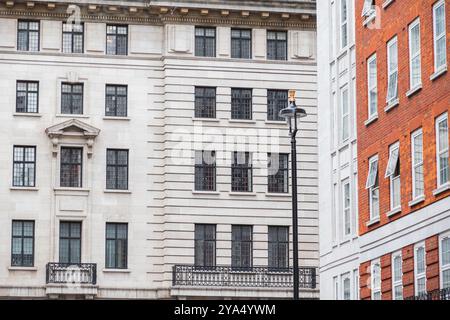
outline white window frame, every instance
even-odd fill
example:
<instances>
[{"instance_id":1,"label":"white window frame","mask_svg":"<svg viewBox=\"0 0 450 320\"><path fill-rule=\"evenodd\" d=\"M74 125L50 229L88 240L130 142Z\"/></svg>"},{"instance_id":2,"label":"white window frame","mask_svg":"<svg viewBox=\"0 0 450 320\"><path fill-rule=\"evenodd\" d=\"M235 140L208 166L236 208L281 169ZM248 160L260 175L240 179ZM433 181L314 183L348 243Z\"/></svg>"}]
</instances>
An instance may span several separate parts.
<instances>
[{"instance_id":1,"label":"white window frame","mask_svg":"<svg viewBox=\"0 0 450 320\"><path fill-rule=\"evenodd\" d=\"M418 290L418 280L421 279L425 279L425 293L427 292L426 287L427 283L426 272L426 249L425 244L426 243L422 242L417 244L414 247L414 285L415 295L417 296L420 294ZM418 262L417 257L417 251L421 248L423 248L424 252L424 271L420 273L418 273L417 262Z\"/></svg>"},{"instance_id":2,"label":"white window frame","mask_svg":"<svg viewBox=\"0 0 450 320\"><path fill-rule=\"evenodd\" d=\"M375 293L379 293L380 297L379 301L380 300L382 299L381 284L381 264L379 259L378 259L371 262L371 299L374 300ZM379 269L379 274L377 283L375 283L374 270L376 265L378 265Z\"/></svg>"},{"instance_id":3,"label":"white window frame","mask_svg":"<svg viewBox=\"0 0 450 320\"><path fill-rule=\"evenodd\" d=\"M368 175L366 183L366 187L369 191L369 205L370 219L371 221L380 217L379 202L380 199L378 199L378 211L376 215L374 214L373 209L373 201L372 196L373 192L377 190L379 191L379 184L377 187L376 184L377 177L379 174L378 154L369 159L369 166ZM376 173L373 173L374 175L374 179L373 184L369 184L371 175L372 175L372 171L371 169L374 162L376 162L376 168L375 166Z\"/></svg>"},{"instance_id":4,"label":"white window frame","mask_svg":"<svg viewBox=\"0 0 450 320\"><path fill-rule=\"evenodd\" d=\"M388 81L387 84L387 88L386 101L388 105L393 104L398 98L399 71L398 68L398 40L397 36L394 36L387 44L387 77ZM396 72L397 74L396 81L395 86L396 84L396 93L393 97L389 97L389 90L391 83L391 76L395 74ZM396 66L392 69L391 68L391 61L393 57L391 57L390 52L391 52L390 48L396 44L397 48L397 49L395 53L397 56L396 58L397 62Z\"/></svg>"},{"instance_id":5,"label":"white window frame","mask_svg":"<svg viewBox=\"0 0 450 320\"><path fill-rule=\"evenodd\" d=\"M378 81L377 66L377 56L378 55L374 54L367 60L367 77L368 99L368 119L371 119L377 116L378 112L378 100L377 96L378 92L377 81ZM372 63L376 64L375 65L375 79L374 83L371 83L370 71L371 69L370 68ZM371 94L374 90L376 93L375 105L375 109L373 113L371 111L371 107L372 103Z\"/></svg>"},{"instance_id":6,"label":"white window frame","mask_svg":"<svg viewBox=\"0 0 450 320\"><path fill-rule=\"evenodd\" d=\"M434 57L434 63L435 73L437 73L442 70L446 68L447 64L447 55L446 24L446 18L445 1L441 0L439 1L433 5L433 35ZM444 15L443 19L444 25L444 29L443 33L439 34L436 34L436 12L437 10L441 5L444 6ZM445 39L444 43L445 43L444 51L445 59L445 64L441 66L437 66L437 42L442 39L443 36Z\"/></svg>"},{"instance_id":7,"label":"white window frame","mask_svg":"<svg viewBox=\"0 0 450 320\"><path fill-rule=\"evenodd\" d=\"M396 170L399 165L400 160L400 156L399 141L390 146L389 151L389 160L385 177L390 179L390 205L391 211L401 208L401 174L394 176ZM394 186L395 180L398 180L399 186L398 194L399 198L399 202L397 206L395 206L394 201L394 191L395 193ZM393 155L396 150L397 152L397 156Z\"/></svg>"},{"instance_id":8,"label":"white window frame","mask_svg":"<svg viewBox=\"0 0 450 320\"><path fill-rule=\"evenodd\" d=\"M341 111L340 109L341 117L341 127L340 138L342 143L346 142L350 137L350 110L349 91L349 87L346 85L341 88L340 92L341 94L340 98ZM344 103L345 99L344 98L344 93L346 93L346 103ZM346 108L346 112L344 114L344 104ZM345 133L344 128L345 124L347 130ZM346 133L346 135L343 134Z\"/></svg>"},{"instance_id":9,"label":"white window frame","mask_svg":"<svg viewBox=\"0 0 450 320\"><path fill-rule=\"evenodd\" d=\"M348 0L340 0L340 28L340 49L343 50L348 46L349 40L349 36L348 19L349 15ZM345 4L345 20L343 20L343 4ZM345 41L345 45L344 43L344 39L343 34L344 27L345 29L345 36L346 34Z\"/></svg>"},{"instance_id":10,"label":"white window frame","mask_svg":"<svg viewBox=\"0 0 450 320\"><path fill-rule=\"evenodd\" d=\"M436 118L435 124L436 138L436 161L437 167L436 165L437 173L437 186L438 188L443 186L449 184L450 182L449 180L445 181L441 181L440 172L440 171L442 164L440 158L441 155L447 153L447 159L449 156L449 147L448 133L447 136L447 147L442 150L440 150L440 145L439 124L444 121L447 123L447 132L448 130L448 115L449 114L445 113ZM449 171L450 169L450 165L448 162L447 165Z\"/></svg>"},{"instance_id":11,"label":"white window frame","mask_svg":"<svg viewBox=\"0 0 450 320\"><path fill-rule=\"evenodd\" d=\"M439 274L440 282L440 288L442 289L446 289L444 288L443 279L443 272L446 271L450 270L450 263L445 265L443 263L443 255L442 251L443 247L442 242L446 239L450 239L450 230L449 232L439 235L439 268L440 276Z\"/></svg>"},{"instance_id":12,"label":"white window frame","mask_svg":"<svg viewBox=\"0 0 450 320\"><path fill-rule=\"evenodd\" d=\"M351 189L350 180L351 179L347 178L341 181L341 192L342 206L343 210L342 213L343 220L342 227L344 238L346 238L350 237L352 232L351 215L351 199L352 201L351 193ZM348 186L348 195L346 193L346 186ZM347 195L348 197L348 205L347 207L346 203ZM349 232L347 234L347 223L349 228Z\"/></svg>"},{"instance_id":13,"label":"white window frame","mask_svg":"<svg viewBox=\"0 0 450 320\"><path fill-rule=\"evenodd\" d=\"M353 269L353 274L354 292L353 299L355 300L359 300L359 271L360 270L356 269L354 271Z\"/></svg>"},{"instance_id":14,"label":"white window frame","mask_svg":"<svg viewBox=\"0 0 450 320\"><path fill-rule=\"evenodd\" d=\"M403 264L402 257L402 253L403 252L399 251L397 252L392 254L391 266L392 270L392 299L395 300L403 300L403 269L402 262ZM395 265L394 263L396 258L400 258L401 263L400 266L401 266L400 271L401 275L400 276L400 280L395 280ZM401 299L396 299L395 293L395 289L400 286L402 289L402 295Z\"/></svg>"},{"instance_id":15,"label":"white window frame","mask_svg":"<svg viewBox=\"0 0 450 320\"><path fill-rule=\"evenodd\" d=\"M339 287L338 276L334 276L336 277L333 277L333 288L334 294L333 292L334 298L334 300L339 300Z\"/></svg>"},{"instance_id":16,"label":"white window frame","mask_svg":"<svg viewBox=\"0 0 450 320\"><path fill-rule=\"evenodd\" d=\"M376 12L373 6L373 0L364 0L364 2L362 14L363 17L369 17Z\"/></svg>"},{"instance_id":17,"label":"white window frame","mask_svg":"<svg viewBox=\"0 0 450 320\"><path fill-rule=\"evenodd\" d=\"M420 40L421 33L421 29L420 18L418 18L410 24L409 27L408 34L409 32L409 56L410 78L410 90L412 90L421 86L422 84L422 80L421 75L422 77L421 66L421 38ZM413 61L418 58L419 63L419 67L420 81L417 83L413 83ZM418 51L413 53L412 48L413 48L412 43L412 30L417 27L418 27L419 31L418 38Z\"/></svg>"},{"instance_id":18,"label":"white window frame","mask_svg":"<svg viewBox=\"0 0 450 320\"><path fill-rule=\"evenodd\" d=\"M423 132L422 128L415 130L411 135L411 158L412 180L412 197L413 201L424 196L424 185L423 162ZM416 192L417 181L416 180L416 176L415 172L417 168L419 168L422 167L422 191L420 194ZM415 153L416 155L415 140L419 137L421 137L422 141L421 158L420 160L416 162Z\"/></svg>"},{"instance_id":19,"label":"white window frame","mask_svg":"<svg viewBox=\"0 0 450 320\"><path fill-rule=\"evenodd\" d=\"M350 272L341 275L341 280L342 296L342 300L350 300L352 299L351 290L351 279ZM348 280L348 298L350 299L345 299L346 292L344 291L346 290L345 285L345 281Z\"/></svg>"}]
</instances>

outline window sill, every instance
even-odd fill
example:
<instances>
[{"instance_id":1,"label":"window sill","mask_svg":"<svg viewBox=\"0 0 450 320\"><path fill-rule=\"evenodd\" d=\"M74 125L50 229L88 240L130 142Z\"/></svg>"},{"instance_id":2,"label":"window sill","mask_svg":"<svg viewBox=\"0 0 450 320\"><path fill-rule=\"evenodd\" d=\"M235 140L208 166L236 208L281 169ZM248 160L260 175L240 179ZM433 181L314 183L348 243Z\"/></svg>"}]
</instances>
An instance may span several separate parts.
<instances>
[{"instance_id":1,"label":"window sill","mask_svg":"<svg viewBox=\"0 0 450 320\"><path fill-rule=\"evenodd\" d=\"M192 120L195 121L210 122L220 122L220 119L214 118L201 118L193 117Z\"/></svg>"},{"instance_id":2,"label":"window sill","mask_svg":"<svg viewBox=\"0 0 450 320\"><path fill-rule=\"evenodd\" d=\"M240 123L251 124L255 124L256 122L255 120L247 119L249 120L243 119L229 119L228 122L231 123Z\"/></svg>"},{"instance_id":3,"label":"window sill","mask_svg":"<svg viewBox=\"0 0 450 320\"><path fill-rule=\"evenodd\" d=\"M378 119L378 114L376 114L372 116L364 122L364 125L367 126L374 122Z\"/></svg>"},{"instance_id":4,"label":"window sill","mask_svg":"<svg viewBox=\"0 0 450 320\"><path fill-rule=\"evenodd\" d=\"M202 191L192 190L192 194L195 195L220 195L220 192L216 191Z\"/></svg>"},{"instance_id":5,"label":"window sill","mask_svg":"<svg viewBox=\"0 0 450 320\"><path fill-rule=\"evenodd\" d=\"M435 72L430 78L431 81L434 81L435 80L447 72L447 65L443 66L445 67L442 67Z\"/></svg>"},{"instance_id":6,"label":"window sill","mask_svg":"<svg viewBox=\"0 0 450 320\"><path fill-rule=\"evenodd\" d=\"M289 198L291 197L291 193L273 193L267 192L264 194L268 197L280 197Z\"/></svg>"},{"instance_id":7,"label":"window sill","mask_svg":"<svg viewBox=\"0 0 450 320\"><path fill-rule=\"evenodd\" d=\"M433 191L433 195L436 196L448 190L450 190L450 182L448 182L444 184Z\"/></svg>"},{"instance_id":8,"label":"window sill","mask_svg":"<svg viewBox=\"0 0 450 320\"><path fill-rule=\"evenodd\" d=\"M389 112L390 110L399 105L399 99L397 98L395 99L394 99L388 102L384 110L385 112Z\"/></svg>"},{"instance_id":9,"label":"window sill","mask_svg":"<svg viewBox=\"0 0 450 320\"><path fill-rule=\"evenodd\" d=\"M15 117L32 117L37 118L42 117L42 114L38 113L26 113L14 112L13 115Z\"/></svg>"},{"instance_id":10,"label":"window sill","mask_svg":"<svg viewBox=\"0 0 450 320\"><path fill-rule=\"evenodd\" d=\"M36 187L16 187L12 186L11 188L10 186L10 190L19 191L37 191L40 189Z\"/></svg>"},{"instance_id":11,"label":"window sill","mask_svg":"<svg viewBox=\"0 0 450 320\"><path fill-rule=\"evenodd\" d=\"M55 117L60 118L77 118L86 119L90 117L86 115L74 114L56 114Z\"/></svg>"},{"instance_id":12,"label":"window sill","mask_svg":"<svg viewBox=\"0 0 450 320\"><path fill-rule=\"evenodd\" d=\"M389 218L398 214L401 213L401 207L397 207L386 213L386 216Z\"/></svg>"},{"instance_id":13,"label":"window sill","mask_svg":"<svg viewBox=\"0 0 450 320\"><path fill-rule=\"evenodd\" d=\"M366 224L367 227L369 227L379 223L380 222L380 218L378 217L376 218L375 218L371 220L369 220Z\"/></svg>"},{"instance_id":14,"label":"window sill","mask_svg":"<svg viewBox=\"0 0 450 320\"><path fill-rule=\"evenodd\" d=\"M278 121L274 120L265 120L265 124L274 125L284 125L282 126L286 125L286 122L282 120Z\"/></svg>"},{"instance_id":15,"label":"window sill","mask_svg":"<svg viewBox=\"0 0 450 320\"><path fill-rule=\"evenodd\" d=\"M78 188L62 187L58 187L53 189L55 190L53 191L58 192L84 192L89 193L90 191L90 189L84 188Z\"/></svg>"},{"instance_id":16,"label":"window sill","mask_svg":"<svg viewBox=\"0 0 450 320\"><path fill-rule=\"evenodd\" d=\"M105 116L104 115L103 120L110 120L125 121L129 121L132 119L129 117L122 117L116 116L118 117L112 116Z\"/></svg>"},{"instance_id":17,"label":"window sill","mask_svg":"<svg viewBox=\"0 0 450 320\"><path fill-rule=\"evenodd\" d=\"M105 273L131 273L131 270L129 269L108 269L106 268L102 270Z\"/></svg>"},{"instance_id":18,"label":"window sill","mask_svg":"<svg viewBox=\"0 0 450 320\"><path fill-rule=\"evenodd\" d=\"M127 190L120 190L108 189L104 189L104 193L108 193L123 194L131 194L132 192L133 191Z\"/></svg>"},{"instance_id":19,"label":"window sill","mask_svg":"<svg viewBox=\"0 0 450 320\"><path fill-rule=\"evenodd\" d=\"M375 11L371 13L363 22L363 26L365 27L374 20L375 20L376 16L376 12Z\"/></svg>"},{"instance_id":20,"label":"window sill","mask_svg":"<svg viewBox=\"0 0 450 320\"><path fill-rule=\"evenodd\" d=\"M9 269L7 270L12 271L36 271L39 269L36 267L25 267L15 266L11 266L7 268Z\"/></svg>"},{"instance_id":21,"label":"window sill","mask_svg":"<svg viewBox=\"0 0 450 320\"><path fill-rule=\"evenodd\" d=\"M422 85L420 82L420 84L415 86L415 87L410 89L406 94L407 97L409 97L413 95L422 89Z\"/></svg>"},{"instance_id":22,"label":"window sill","mask_svg":"<svg viewBox=\"0 0 450 320\"><path fill-rule=\"evenodd\" d=\"M385 9L391 5L394 1L395 0L387 0L382 4L382 8Z\"/></svg>"},{"instance_id":23,"label":"window sill","mask_svg":"<svg viewBox=\"0 0 450 320\"><path fill-rule=\"evenodd\" d=\"M253 197L257 195L255 192L236 192L232 191L228 194L231 196L253 196Z\"/></svg>"},{"instance_id":24,"label":"window sill","mask_svg":"<svg viewBox=\"0 0 450 320\"><path fill-rule=\"evenodd\" d=\"M414 199L407 204L411 207L412 207L418 204L423 202L425 200L425 196L423 195L420 196Z\"/></svg>"}]
</instances>

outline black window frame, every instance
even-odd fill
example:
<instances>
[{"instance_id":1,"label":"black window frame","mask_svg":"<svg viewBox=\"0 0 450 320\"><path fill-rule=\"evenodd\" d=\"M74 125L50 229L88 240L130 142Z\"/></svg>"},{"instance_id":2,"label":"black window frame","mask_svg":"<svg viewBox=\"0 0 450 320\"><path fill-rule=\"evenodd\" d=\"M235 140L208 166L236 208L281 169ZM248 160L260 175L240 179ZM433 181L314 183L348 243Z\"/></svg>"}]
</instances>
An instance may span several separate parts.
<instances>
[{"instance_id":1,"label":"black window frame","mask_svg":"<svg viewBox=\"0 0 450 320\"><path fill-rule=\"evenodd\" d=\"M68 23L64 21L63 20L62 31L62 47L61 49L63 53L74 54L80 54L84 53L84 35L85 27L84 23L81 22L80 24L72 23ZM81 35L81 50L74 50L75 48L75 38ZM71 37L70 38L70 51L66 51L64 43L65 43L65 36ZM65 26L67 25L71 25L72 27L70 31L65 31L64 25ZM81 26L82 30L81 31L75 30L74 32L74 26Z\"/></svg>"},{"instance_id":2,"label":"black window frame","mask_svg":"<svg viewBox=\"0 0 450 320\"><path fill-rule=\"evenodd\" d=\"M232 28L231 31L231 58L242 59L252 59L252 29L240 28ZM243 43L246 43L244 42L249 42L248 46L249 50L248 55L244 55L243 52ZM237 43L239 48L239 54L237 55L234 54L235 52L233 48L235 43ZM243 37L242 33L244 32L242 31L249 32L249 38ZM234 35L233 32L239 32L239 36Z\"/></svg>"},{"instance_id":3,"label":"black window frame","mask_svg":"<svg viewBox=\"0 0 450 320\"><path fill-rule=\"evenodd\" d=\"M77 83L61 82L61 114L72 115L83 115L84 111L84 83ZM80 112L74 112L74 97L78 97L81 102L81 108ZM75 92L73 89L77 87L81 88L81 92ZM63 88L68 87L70 88L70 92L65 92ZM65 102L69 102L69 106L65 106ZM64 99L68 96L68 100Z\"/></svg>"},{"instance_id":4,"label":"black window frame","mask_svg":"<svg viewBox=\"0 0 450 320\"><path fill-rule=\"evenodd\" d=\"M232 225L232 244L231 265L232 269L236 271L242 271L249 270L253 268L253 225ZM249 256L245 257L242 252L242 246L249 243ZM249 229L247 231L250 236L250 239L244 239L243 235L245 229ZM249 261L247 266L244 262L246 258ZM236 252L237 248L240 251Z\"/></svg>"},{"instance_id":5,"label":"black window frame","mask_svg":"<svg viewBox=\"0 0 450 320\"><path fill-rule=\"evenodd\" d=\"M289 193L289 167L290 155L287 153L268 153L268 193L282 193L286 194ZM278 169L276 173L272 174L270 168L273 164L273 156L277 154L278 162ZM283 157L283 163L286 166L280 167L281 161L281 157ZM280 187L280 178L283 178L283 185L284 186Z\"/></svg>"},{"instance_id":6,"label":"black window frame","mask_svg":"<svg viewBox=\"0 0 450 320\"><path fill-rule=\"evenodd\" d=\"M35 220L12 220L11 229L11 267L34 267L35 253ZM32 238L32 244L31 263L25 263L24 243L24 239L29 239ZM21 254L14 254L14 239L18 239L17 238L21 239ZM33 235L29 236L24 235L25 223L32 223L32 234ZM21 223L21 236L14 235L14 223ZM17 258L16 255L20 255L20 263L16 262Z\"/></svg>"},{"instance_id":7,"label":"black window frame","mask_svg":"<svg viewBox=\"0 0 450 320\"><path fill-rule=\"evenodd\" d=\"M288 32L283 30L268 30L267 33L267 60L271 60L286 61L288 60ZM282 54L281 56L279 52L279 47L280 45L284 45L285 47ZM275 39L269 39L269 34L271 33L275 33ZM274 46L274 52L270 51L271 45L272 43ZM279 39L280 34L284 35L285 39Z\"/></svg>"},{"instance_id":8,"label":"black window frame","mask_svg":"<svg viewBox=\"0 0 450 320\"><path fill-rule=\"evenodd\" d=\"M231 88L231 119L236 120L252 120L253 116L253 89L249 88Z\"/></svg>"},{"instance_id":9,"label":"black window frame","mask_svg":"<svg viewBox=\"0 0 450 320\"><path fill-rule=\"evenodd\" d=\"M195 191L212 191L212 192L216 191L217 178L216 159L216 151L203 150L199 151L195 151L195 170L194 174L195 186ZM211 158L214 158L214 163L210 164L205 161L205 156L203 155L207 152L211 152ZM198 163L199 154L201 151L201 163ZM211 182L207 182L210 178ZM206 179L207 183L204 183Z\"/></svg>"},{"instance_id":10,"label":"black window frame","mask_svg":"<svg viewBox=\"0 0 450 320\"><path fill-rule=\"evenodd\" d=\"M268 226L268 266L270 270L289 270L289 226ZM284 258L280 260L280 254L282 251L286 254ZM284 239L280 239L280 232L282 232L286 235ZM276 233L276 239L273 239L273 235L272 232ZM282 265L282 261L284 261L285 265ZM282 246L285 246L285 249L283 250Z\"/></svg>"},{"instance_id":11,"label":"black window frame","mask_svg":"<svg viewBox=\"0 0 450 320\"><path fill-rule=\"evenodd\" d=\"M107 222L105 229L105 269L128 269L128 223ZM108 241L114 241L114 265L108 265L109 260L108 249ZM119 251L120 245L117 244L121 241L123 241L126 243L123 246L124 252L122 252L125 259L124 262L124 266L119 263L120 252ZM118 226L125 226L125 235L126 235L124 239L118 237ZM114 227L114 238L108 237L108 227Z\"/></svg>"},{"instance_id":12,"label":"black window frame","mask_svg":"<svg viewBox=\"0 0 450 320\"><path fill-rule=\"evenodd\" d=\"M105 51L106 55L119 56L126 56L128 55L129 35L129 26L127 25L115 24L107 24L106 27L106 47ZM118 53L118 46L119 38L125 38L125 52L122 52ZM114 42L114 52L109 51L108 42L110 39L110 37L114 37L114 38L110 40ZM126 34L118 33L118 28L125 28L126 30ZM114 27L116 31L112 32L109 31L110 27Z\"/></svg>"},{"instance_id":13,"label":"black window frame","mask_svg":"<svg viewBox=\"0 0 450 320\"><path fill-rule=\"evenodd\" d=\"M128 190L129 186L129 149L118 149L110 148L106 150L106 190ZM126 176L125 187L120 187L119 179L118 174L120 168L126 168ZM126 164L118 163L119 155L122 152L126 152ZM112 178L108 176L111 168L114 170L114 175L115 177L113 186L107 182ZM109 155L110 153L114 153L114 163L111 163Z\"/></svg>"},{"instance_id":14,"label":"black window frame","mask_svg":"<svg viewBox=\"0 0 450 320\"><path fill-rule=\"evenodd\" d=\"M238 152L236 151L232 153L231 178L231 192L253 192L253 175L252 158L250 152ZM239 154L244 154L244 163L239 163L242 156L239 156ZM247 180L245 183L245 179Z\"/></svg>"},{"instance_id":15,"label":"black window frame","mask_svg":"<svg viewBox=\"0 0 450 320\"><path fill-rule=\"evenodd\" d=\"M40 24L40 20L33 20L19 19L17 25L17 49L18 51L29 52L39 52L40 50L40 30L41 32ZM36 33L37 35L37 50L30 50L30 37L31 33ZM20 43L20 34L25 32L26 36L26 49L23 49L21 44ZM35 30L30 30L30 23L37 23L39 29ZM26 29L21 29L21 23L26 23L27 25Z\"/></svg>"},{"instance_id":16,"label":"black window frame","mask_svg":"<svg viewBox=\"0 0 450 320\"><path fill-rule=\"evenodd\" d=\"M105 89L105 116L110 117L127 117L128 115L128 85L108 84L106 84ZM119 113L118 110L119 105L118 104L118 98L122 97L121 98L125 97L125 104L124 108L125 108L124 113ZM114 98L111 100L115 102L113 106L108 106L108 102L111 97ZM121 94L118 89L125 89L125 94ZM114 93L110 93L109 94L108 89L113 89ZM112 111L107 109L109 108L112 107L113 109Z\"/></svg>"},{"instance_id":17,"label":"black window frame","mask_svg":"<svg viewBox=\"0 0 450 320\"><path fill-rule=\"evenodd\" d=\"M82 238L83 232L82 228L83 226L81 221L60 221L59 238L59 262L67 264L80 264L82 260ZM78 253L79 261L72 261L72 240L79 240L79 248ZM61 261L62 240L68 240L68 261ZM63 224L68 224L69 236L62 236L62 232L61 232ZM72 235L72 225L79 225L79 236Z\"/></svg>"},{"instance_id":18,"label":"black window frame","mask_svg":"<svg viewBox=\"0 0 450 320\"><path fill-rule=\"evenodd\" d=\"M217 88L215 87L200 86L196 86L194 96L195 94L195 111L194 109L195 114L195 118L205 118L212 119L216 118L217 100Z\"/></svg>"},{"instance_id":19,"label":"black window frame","mask_svg":"<svg viewBox=\"0 0 450 320\"><path fill-rule=\"evenodd\" d=\"M200 57L216 57L217 53L217 32L216 27L198 26L196 26L194 31L195 35L195 56ZM210 40L208 39L213 39L213 44L214 42L213 49L214 53L209 55L206 54L208 53L207 46L207 40ZM214 36L211 36L207 35L207 31L211 31L213 30L214 32ZM202 31L202 35L198 34L201 29Z\"/></svg>"},{"instance_id":20,"label":"black window frame","mask_svg":"<svg viewBox=\"0 0 450 320\"><path fill-rule=\"evenodd\" d=\"M62 146L60 152L60 187L71 188L82 188L83 184L83 154L84 150L83 147L74 147ZM79 180L79 184L75 185L72 180L70 180L68 185L66 185L63 181L63 167L64 165L71 166L71 169L73 169L73 166L80 166L79 175L80 173ZM71 153L70 158L72 158L74 149L75 150L81 151L80 162L72 162L74 161L67 162L63 162L63 150L71 150Z\"/></svg>"},{"instance_id":21,"label":"black window frame","mask_svg":"<svg viewBox=\"0 0 450 320\"><path fill-rule=\"evenodd\" d=\"M15 187L25 187L32 188L36 186L36 146L32 146L14 145L13 148L13 163L12 186ZM26 164L33 164L33 183L31 184L25 184L25 170ZM21 184L16 184L16 165L19 165L23 165L23 166L21 174L22 174L22 179ZM26 150L28 149L33 149L33 154L34 158L33 161L27 161L26 158ZM20 149L18 148L23 149L22 152L23 155L22 160L16 160L16 149Z\"/></svg>"},{"instance_id":22,"label":"black window frame","mask_svg":"<svg viewBox=\"0 0 450 320\"><path fill-rule=\"evenodd\" d=\"M35 114L39 113L39 81L20 80L16 80L16 112L19 113L31 113ZM19 103L19 93L22 93L20 92L25 92L26 96L25 97L25 110L23 111L18 109ZM29 98L29 94L36 94L36 111L29 111L30 109L29 107L30 103ZM19 84L24 84L26 85L26 89L25 91L21 90L19 90ZM30 84L36 85L36 91L31 90L30 88Z\"/></svg>"},{"instance_id":23,"label":"black window frame","mask_svg":"<svg viewBox=\"0 0 450 320\"><path fill-rule=\"evenodd\" d=\"M194 263L195 267L206 268L212 268L216 267L217 251L216 240L217 242L217 226L214 224L195 224L194 229ZM208 250L208 244L213 246L213 250ZM210 239L207 237L212 234L214 236ZM213 230L207 230L207 228L211 228ZM204 261L201 264L199 260ZM212 264L207 262L212 261Z\"/></svg>"},{"instance_id":24,"label":"black window frame","mask_svg":"<svg viewBox=\"0 0 450 320\"><path fill-rule=\"evenodd\" d=\"M284 118L280 117L279 112L283 109L288 107L288 102L289 92L288 90L272 89L267 89L267 121L279 121L281 122L286 120Z\"/></svg>"}]
</instances>

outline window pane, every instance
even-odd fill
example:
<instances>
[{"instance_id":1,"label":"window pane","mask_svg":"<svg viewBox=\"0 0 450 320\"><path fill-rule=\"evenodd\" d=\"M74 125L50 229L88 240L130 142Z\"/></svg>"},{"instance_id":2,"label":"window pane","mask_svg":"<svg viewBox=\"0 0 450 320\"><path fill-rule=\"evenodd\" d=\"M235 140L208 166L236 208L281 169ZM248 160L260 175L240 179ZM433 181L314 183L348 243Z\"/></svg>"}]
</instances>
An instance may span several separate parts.
<instances>
[{"instance_id":1,"label":"window pane","mask_svg":"<svg viewBox=\"0 0 450 320\"><path fill-rule=\"evenodd\" d=\"M450 238L447 238L443 239L441 244L442 248L442 265L445 266L450 265Z\"/></svg>"}]
</instances>

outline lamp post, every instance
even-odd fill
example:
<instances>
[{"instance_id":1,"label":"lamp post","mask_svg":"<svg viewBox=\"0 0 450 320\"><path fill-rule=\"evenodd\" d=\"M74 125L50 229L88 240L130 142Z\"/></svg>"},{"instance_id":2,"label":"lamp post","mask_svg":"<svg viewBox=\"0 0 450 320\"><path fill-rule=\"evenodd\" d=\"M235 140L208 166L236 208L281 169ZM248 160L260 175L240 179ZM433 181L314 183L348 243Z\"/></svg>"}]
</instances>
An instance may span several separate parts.
<instances>
[{"instance_id":1,"label":"lamp post","mask_svg":"<svg viewBox=\"0 0 450 320\"><path fill-rule=\"evenodd\" d=\"M304 117L307 115L305 110L296 106L296 94L295 90L289 90L289 104L287 108L283 109L279 112L280 117L285 118L289 127L289 131L291 139L291 152L292 174L292 213L293 247L293 300L299 300L299 277L298 254L298 211L297 204L298 206L297 195L297 168L296 135L298 131L298 119Z\"/></svg>"}]
</instances>

